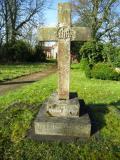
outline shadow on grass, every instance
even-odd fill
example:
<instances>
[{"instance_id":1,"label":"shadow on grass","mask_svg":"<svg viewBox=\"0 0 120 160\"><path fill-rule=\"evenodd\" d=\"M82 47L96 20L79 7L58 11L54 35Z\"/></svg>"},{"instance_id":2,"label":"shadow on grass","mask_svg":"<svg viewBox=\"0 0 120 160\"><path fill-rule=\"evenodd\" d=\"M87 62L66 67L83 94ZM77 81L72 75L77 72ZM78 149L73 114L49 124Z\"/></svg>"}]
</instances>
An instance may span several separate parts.
<instances>
[{"instance_id":1,"label":"shadow on grass","mask_svg":"<svg viewBox=\"0 0 120 160\"><path fill-rule=\"evenodd\" d=\"M110 106L114 106L118 111L119 113L120 111L120 100L116 102L113 102L108 105L109 104L91 104L85 105L85 104L84 100L80 99L79 101L81 109L80 110L80 116L84 115L84 114L88 113L90 117L92 127L91 125L91 135L97 134L98 132L99 131L104 127L106 126L105 115L109 113L109 108Z\"/></svg>"},{"instance_id":2,"label":"shadow on grass","mask_svg":"<svg viewBox=\"0 0 120 160\"><path fill-rule=\"evenodd\" d=\"M1 82L0 85L9 85L18 84L31 83L35 82L37 81L33 81L29 80L31 81L22 81L10 82Z\"/></svg>"},{"instance_id":3,"label":"shadow on grass","mask_svg":"<svg viewBox=\"0 0 120 160\"><path fill-rule=\"evenodd\" d=\"M111 105L115 107L119 112L120 110L120 100L116 102L113 102L108 105L109 104L89 104L85 105L85 103L83 99L79 99L80 107L80 116L84 115L84 114L88 113L90 117L92 126L91 131L91 135L93 135L99 132L102 128L106 126L106 124L105 115L109 113L109 108ZM34 112L34 118L35 118L38 112L40 103L37 107L37 105L32 105L21 103L17 103L15 104L8 107L10 108L7 108L7 109L3 111L2 115L3 119L6 119L6 117L10 116L10 120L11 118L16 116L16 114L20 113L21 110L29 109L30 111ZM70 93L70 98L78 97L76 93L72 93L71 95Z\"/></svg>"},{"instance_id":4,"label":"shadow on grass","mask_svg":"<svg viewBox=\"0 0 120 160\"><path fill-rule=\"evenodd\" d=\"M83 116L83 115L88 113L90 117L91 123L91 136L97 133L98 133L99 129L100 130L106 125L105 118L104 118L107 113L109 113L108 105L102 104L91 104L85 105L85 103L83 99L79 99L80 107L80 115L78 116Z\"/></svg>"},{"instance_id":5,"label":"shadow on grass","mask_svg":"<svg viewBox=\"0 0 120 160\"><path fill-rule=\"evenodd\" d=\"M80 67L72 67L69 69L74 70L81 70Z\"/></svg>"},{"instance_id":6,"label":"shadow on grass","mask_svg":"<svg viewBox=\"0 0 120 160\"><path fill-rule=\"evenodd\" d=\"M120 99L119 101L111 103L111 105L115 106L118 111L120 112Z\"/></svg>"},{"instance_id":7,"label":"shadow on grass","mask_svg":"<svg viewBox=\"0 0 120 160\"><path fill-rule=\"evenodd\" d=\"M83 115L88 113L90 117L91 123L91 135L98 133L98 131L106 125L105 119L105 115L110 112L109 111L108 107L110 107L106 104L91 104L85 105L85 103L83 99L79 99L80 108L79 115L79 116L83 116ZM74 99L74 98L78 97L77 93L75 92L71 93L70 94L70 99ZM114 104L113 102L112 104Z\"/></svg>"},{"instance_id":8,"label":"shadow on grass","mask_svg":"<svg viewBox=\"0 0 120 160\"><path fill-rule=\"evenodd\" d=\"M88 104L87 107L88 112L90 117L92 126L91 129L91 135L93 135L97 133L104 127L106 126L105 115L109 113L109 109L107 108L110 107L106 104Z\"/></svg>"}]
</instances>

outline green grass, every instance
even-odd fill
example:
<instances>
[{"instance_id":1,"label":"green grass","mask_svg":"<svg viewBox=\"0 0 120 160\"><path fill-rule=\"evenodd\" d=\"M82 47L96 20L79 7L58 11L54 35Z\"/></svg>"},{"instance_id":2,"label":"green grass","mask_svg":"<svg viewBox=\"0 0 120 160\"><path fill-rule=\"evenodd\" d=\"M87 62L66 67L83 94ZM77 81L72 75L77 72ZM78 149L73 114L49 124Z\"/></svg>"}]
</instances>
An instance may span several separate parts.
<instances>
[{"instance_id":1,"label":"green grass","mask_svg":"<svg viewBox=\"0 0 120 160\"><path fill-rule=\"evenodd\" d=\"M19 65L21 64L16 65L18 64L8 65L0 65L0 81L4 81L9 80L20 77L21 76L27 75L32 73L42 71L46 69L52 65L54 65L54 63L43 63L39 64L35 63L36 64L23 64Z\"/></svg>"},{"instance_id":2,"label":"green grass","mask_svg":"<svg viewBox=\"0 0 120 160\"><path fill-rule=\"evenodd\" d=\"M52 92L56 91L57 85L57 75L52 75L45 79L28 86L26 86L15 92L10 92L10 93L0 97L0 152L0 156L2 160L6 160L10 159L15 160L119 160L120 158L120 82L98 80L92 79L91 80L86 78L84 73L78 69L74 65L71 74L71 92L77 91L80 99L84 99L89 110L93 126L92 127L92 132L94 133L91 137L87 142L65 143L58 142L44 143L36 142L32 140L27 139L26 135L28 130L31 126L32 122L39 110L40 106L44 101Z\"/></svg>"}]
</instances>

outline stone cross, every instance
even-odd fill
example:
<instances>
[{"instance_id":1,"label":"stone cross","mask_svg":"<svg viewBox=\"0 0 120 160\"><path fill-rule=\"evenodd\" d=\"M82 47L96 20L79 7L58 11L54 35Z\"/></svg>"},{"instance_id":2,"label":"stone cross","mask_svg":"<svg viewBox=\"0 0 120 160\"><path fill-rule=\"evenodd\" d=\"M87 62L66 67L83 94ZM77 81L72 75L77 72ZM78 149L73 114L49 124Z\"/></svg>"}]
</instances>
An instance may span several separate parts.
<instances>
[{"instance_id":1,"label":"stone cross","mask_svg":"<svg viewBox=\"0 0 120 160\"><path fill-rule=\"evenodd\" d=\"M65 100L69 99L69 93L70 75L70 51L71 41L86 41L90 39L90 34L91 36L90 29L89 29L85 27L72 27L71 24L71 4L69 3L59 3L58 6L58 26L56 27L48 27L40 28L38 31L38 40L41 41L57 41L58 43L58 71L59 75L58 86L58 94L59 100Z\"/></svg>"}]
</instances>

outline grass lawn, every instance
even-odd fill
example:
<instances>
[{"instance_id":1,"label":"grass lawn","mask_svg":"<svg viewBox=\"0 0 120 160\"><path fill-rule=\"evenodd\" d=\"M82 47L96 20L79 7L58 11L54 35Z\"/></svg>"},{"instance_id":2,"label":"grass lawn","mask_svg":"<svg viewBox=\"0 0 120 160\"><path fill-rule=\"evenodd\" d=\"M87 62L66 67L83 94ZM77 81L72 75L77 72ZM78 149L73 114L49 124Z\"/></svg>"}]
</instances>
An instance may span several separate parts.
<instances>
[{"instance_id":1,"label":"grass lawn","mask_svg":"<svg viewBox=\"0 0 120 160\"><path fill-rule=\"evenodd\" d=\"M27 131L30 127L33 120L38 112L39 108L42 103L52 92L56 90L57 86L57 77L55 74L45 79L28 86L25 86L19 90L15 92L10 92L10 93L0 97L0 156L2 160L119 160L120 158L120 82L99 80L91 79L91 80L86 78L83 72L74 65L71 71L71 91L77 91L80 99L84 99L88 108L89 108L92 122L92 132L94 132L89 140L86 142L64 143L59 142L39 143L32 140L27 139L26 135Z\"/></svg>"},{"instance_id":2,"label":"grass lawn","mask_svg":"<svg viewBox=\"0 0 120 160\"><path fill-rule=\"evenodd\" d=\"M0 65L0 82L3 81L9 80L20 77L21 76L27 75L32 73L42 71L46 69L49 69L47 68L51 66L55 63L44 63L38 64L40 63L37 63L33 64L23 64L19 65L21 64L17 65L13 64L14 65Z\"/></svg>"}]
</instances>

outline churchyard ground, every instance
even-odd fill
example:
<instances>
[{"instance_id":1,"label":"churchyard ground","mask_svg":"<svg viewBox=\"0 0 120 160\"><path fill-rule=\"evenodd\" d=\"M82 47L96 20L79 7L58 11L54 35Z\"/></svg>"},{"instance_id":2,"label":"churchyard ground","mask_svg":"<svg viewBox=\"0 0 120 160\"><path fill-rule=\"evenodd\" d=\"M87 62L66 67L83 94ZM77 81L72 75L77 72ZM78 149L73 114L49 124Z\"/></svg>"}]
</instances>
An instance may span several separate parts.
<instances>
[{"instance_id":1,"label":"churchyard ground","mask_svg":"<svg viewBox=\"0 0 120 160\"><path fill-rule=\"evenodd\" d=\"M81 142L79 141L70 143L56 142L45 142L47 143L33 141L27 138L27 131L30 127L39 110L40 105L44 102L44 100L50 96L57 88L57 75L55 74L48 77L31 85L22 87L22 88L15 92L10 91L10 93L0 97L0 157L2 160L6 160L10 159L15 160L75 160L120 160L120 82L103 80L87 79L85 76L84 72L79 69L78 65L73 64L71 71L71 92L77 91L80 99L84 99L87 108L90 114L92 125L92 134L90 139L85 142Z\"/></svg>"},{"instance_id":2,"label":"churchyard ground","mask_svg":"<svg viewBox=\"0 0 120 160\"><path fill-rule=\"evenodd\" d=\"M31 64L33 63L23 64L25 63L21 64L6 65L4 64L5 65L0 64L0 82L1 82L14 79L19 77L31 74L36 72L40 72L44 70L46 70L55 64L50 62L49 62L47 63L35 63Z\"/></svg>"}]
</instances>

